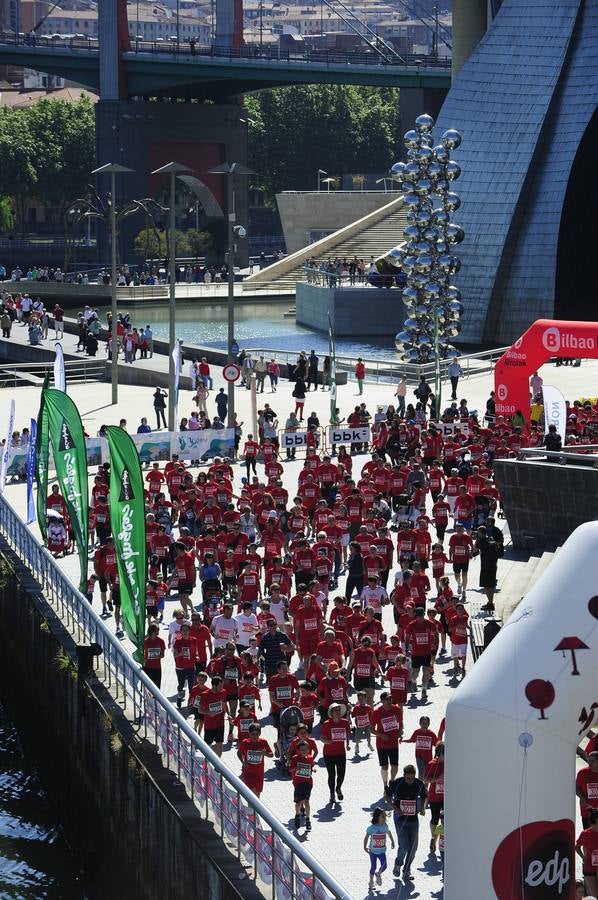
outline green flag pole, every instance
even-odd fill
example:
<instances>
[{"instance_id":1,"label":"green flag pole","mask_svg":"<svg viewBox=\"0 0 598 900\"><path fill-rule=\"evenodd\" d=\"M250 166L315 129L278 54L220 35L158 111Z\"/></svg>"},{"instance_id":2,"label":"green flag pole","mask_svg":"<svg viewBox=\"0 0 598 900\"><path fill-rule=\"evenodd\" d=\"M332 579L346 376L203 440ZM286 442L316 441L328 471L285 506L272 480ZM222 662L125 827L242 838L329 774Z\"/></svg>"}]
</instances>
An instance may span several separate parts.
<instances>
[{"instance_id":1,"label":"green flag pole","mask_svg":"<svg viewBox=\"0 0 598 900\"><path fill-rule=\"evenodd\" d=\"M58 481L66 506L78 549L80 565L80 589L83 593L86 589L88 566L88 528L89 516L87 456L82 422L77 408L70 397L62 391L48 388L44 393L44 410L47 414L49 434Z\"/></svg>"},{"instance_id":2,"label":"green flag pole","mask_svg":"<svg viewBox=\"0 0 598 900\"><path fill-rule=\"evenodd\" d=\"M35 472L36 486L36 510L38 524L43 541L47 543L47 511L46 507L47 501L49 442L48 417L45 407L45 393L49 385L49 370L47 372L43 383L37 421L36 444L36 468Z\"/></svg>"},{"instance_id":3,"label":"green flag pole","mask_svg":"<svg viewBox=\"0 0 598 900\"><path fill-rule=\"evenodd\" d=\"M143 478L137 449L131 437L119 426L107 426L107 435L110 458L110 493L109 502L119 578L122 620L126 634L135 646L134 659L143 664L146 608L147 562L145 508Z\"/></svg>"}]
</instances>

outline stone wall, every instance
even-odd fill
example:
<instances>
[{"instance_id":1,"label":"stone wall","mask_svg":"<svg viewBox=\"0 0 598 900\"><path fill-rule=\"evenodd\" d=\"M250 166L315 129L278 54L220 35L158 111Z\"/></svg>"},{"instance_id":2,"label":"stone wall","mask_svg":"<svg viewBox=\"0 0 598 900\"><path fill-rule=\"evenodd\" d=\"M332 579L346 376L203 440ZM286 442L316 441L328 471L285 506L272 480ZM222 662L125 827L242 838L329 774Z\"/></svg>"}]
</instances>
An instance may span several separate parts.
<instances>
[{"instance_id":1,"label":"stone wall","mask_svg":"<svg viewBox=\"0 0 598 900\"><path fill-rule=\"evenodd\" d=\"M203 820L172 772L165 770L153 745L143 739L143 729L133 725L104 685L92 676L80 687L77 682L75 643L45 601L40 588L5 546L0 557L0 628L9 637L0 656L1 698L18 730L27 753L38 769L44 788L83 871L82 887L89 900L129 898L136 900L188 900L197 896L220 900L261 896L210 824Z\"/></svg>"},{"instance_id":2,"label":"stone wall","mask_svg":"<svg viewBox=\"0 0 598 900\"><path fill-rule=\"evenodd\" d=\"M334 232L385 205L393 199L393 195L384 192L336 191L327 192L323 184L321 192L285 192L277 194L276 198L284 234L287 254L291 254L308 246L310 230L320 230Z\"/></svg>"},{"instance_id":3,"label":"stone wall","mask_svg":"<svg viewBox=\"0 0 598 900\"><path fill-rule=\"evenodd\" d=\"M328 314L329 312L336 337L357 336L373 336L378 335L393 336L401 329L404 319L404 308L399 289L379 289L368 287L345 287L337 289L302 283L298 283L296 295L296 322L321 331L328 332Z\"/></svg>"},{"instance_id":4,"label":"stone wall","mask_svg":"<svg viewBox=\"0 0 598 900\"><path fill-rule=\"evenodd\" d=\"M560 544L566 540L574 529L585 522L598 519L598 470L591 467L522 460L496 460L493 468L501 496L514 547L520 549L540 548Z\"/></svg>"}]
</instances>

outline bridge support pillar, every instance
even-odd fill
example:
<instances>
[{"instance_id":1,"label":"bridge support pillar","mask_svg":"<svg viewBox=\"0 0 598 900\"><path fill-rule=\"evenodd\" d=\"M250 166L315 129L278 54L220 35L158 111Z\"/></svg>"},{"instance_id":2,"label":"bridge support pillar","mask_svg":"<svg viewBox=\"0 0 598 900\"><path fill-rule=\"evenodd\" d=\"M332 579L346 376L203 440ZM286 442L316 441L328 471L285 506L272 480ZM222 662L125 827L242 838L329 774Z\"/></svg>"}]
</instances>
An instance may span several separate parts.
<instances>
[{"instance_id":1,"label":"bridge support pillar","mask_svg":"<svg viewBox=\"0 0 598 900\"><path fill-rule=\"evenodd\" d=\"M96 105L96 147L98 166L111 161L134 169L132 174L117 178L117 208L127 201L152 197L168 206L168 196L161 191L167 184L167 176L150 176L152 171L172 161L188 166L194 175L208 186L226 215L226 180L218 175L206 175L207 170L224 162L247 164L247 131L243 108L238 103L216 104L122 100L100 101ZM147 226L144 215L140 213L123 219L119 233L118 252L119 261L136 261L132 249L135 234ZM239 178L235 186L237 223L248 226L248 187L246 178ZM191 215L188 210L194 206L195 198L190 196L188 204L177 201L177 228L195 227L195 211ZM226 226L223 218L214 243L218 259L223 262L226 240ZM98 262L106 264L109 254L106 234L100 234L98 245ZM239 241L236 263L243 266L247 263L247 241ZM109 189L108 180L98 179L98 191L104 200ZM199 229L217 220L207 221L200 206L199 213Z\"/></svg>"},{"instance_id":2,"label":"bridge support pillar","mask_svg":"<svg viewBox=\"0 0 598 900\"><path fill-rule=\"evenodd\" d=\"M438 88L402 88L400 90L400 112L401 128L403 133L413 127L416 118L424 112L436 119L447 94L446 90Z\"/></svg>"},{"instance_id":3,"label":"bridge support pillar","mask_svg":"<svg viewBox=\"0 0 598 900\"><path fill-rule=\"evenodd\" d=\"M487 12L488 6L487 0L453 0L452 11L452 78L455 79L463 65L467 60L485 34L488 24Z\"/></svg>"}]
</instances>

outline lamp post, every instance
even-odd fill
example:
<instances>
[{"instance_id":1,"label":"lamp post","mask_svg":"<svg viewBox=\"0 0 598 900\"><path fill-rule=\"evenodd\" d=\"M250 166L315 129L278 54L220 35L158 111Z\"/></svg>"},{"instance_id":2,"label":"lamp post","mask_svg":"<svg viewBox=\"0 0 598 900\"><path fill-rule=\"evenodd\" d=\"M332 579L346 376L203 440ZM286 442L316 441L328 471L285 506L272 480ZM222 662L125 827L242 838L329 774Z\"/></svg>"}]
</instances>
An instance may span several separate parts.
<instances>
[{"instance_id":1,"label":"lamp post","mask_svg":"<svg viewBox=\"0 0 598 900\"><path fill-rule=\"evenodd\" d=\"M111 352L112 356L111 367L112 399L112 405L118 403L118 335L117 320L118 312L117 308L116 273L117 266L116 227L116 174L131 174L134 170L119 164L107 163L91 172L96 175L110 175L111 182L110 195L110 224L111 246L111 312L112 316L111 329Z\"/></svg>"},{"instance_id":2,"label":"lamp post","mask_svg":"<svg viewBox=\"0 0 598 900\"><path fill-rule=\"evenodd\" d=\"M227 252L228 274L228 299L227 303L228 319L228 333L227 337L228 353L228 362L233 364L234 360L232 349L235 338L234 331L234 240L236 235L242 238L247 235L244 226L236 226L234 175L241 175L249 176L258 174L239 163L225 163L208 170L208 174L219 174L227 176ZM234 427L235 413L234 382L228 382L228 428Z\"/></svg>"},{"instance_id":3,"label":"lamp post","mask_svg":"<svg viewBox=\"0 0 598 900\"><path fill-rule=\"evenodd\" d=\"M318 194L321 190L321 175L326 175L328 174L325 170L319 169L318 170Z\"/></svg>"},{"instance_id":4,"label":"lamp post","mask_svg":"<svg viewBox=\"0 0 598 900\"><path fill-rule=\"evenodd\" d=\"M176 280L175 214L175 184L177 175L190 172L189 168L179 163L171 162L151 172L152 175L168 175L170 183L169 228L169 267L170 271L169 288L169 382L168 405L168 431L175 431L175 413L176 407L175 384L175 362L174 355L176 340L176 300L175 296Z\"/></svg>"}]
</instances>

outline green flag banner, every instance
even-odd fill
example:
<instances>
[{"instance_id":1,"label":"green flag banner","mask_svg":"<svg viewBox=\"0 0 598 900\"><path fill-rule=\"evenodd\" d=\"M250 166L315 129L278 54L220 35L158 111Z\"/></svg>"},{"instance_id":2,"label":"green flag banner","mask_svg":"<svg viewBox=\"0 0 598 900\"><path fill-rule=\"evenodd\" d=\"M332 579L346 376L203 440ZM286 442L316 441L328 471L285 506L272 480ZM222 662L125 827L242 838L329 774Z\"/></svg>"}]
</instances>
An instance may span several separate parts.
<instances>
[{"instance_id":1,"label":"green flag banner","mask_svg":"<svg viewBox=\"0 0 598 900\"><path fill-rule=\"evenodd\" d=\"M107 426L107 435L110 458L110 486L109 507L116 552L120 589L122 622L127 635L137 648L133 655L137 662L143 663L143 645L145 633L145 610L147 571L145 506L142 471L136 446L131 438L121 427Z\"/></svg>"},{"instance_id":2,"label":"green flag banner","mask_svg":"<svg viewBox=\"0 0 598 900\"><path fill-rule=\"evenodd\" d=\"M47 413L49 434L59 486L65 501L78 549L80 565L80 589L83 593L86 589L88 566L88 523L89 517L87 456L83 429L79 412L70 397L62 391L48 388L44 393L44 413Z\"/></svg>"},{"instance_id":3,"label":"green flag banner","mask_svg":"<svg viewBox=\"0 0 598 900\"><path fill-rule=\"evenodd\" d=\"M49 384L49 372L47 372L43 383L40 404L37 421L36 444L36 468L35 472L36 482L36 508L38 524L44 543L47 539L47 517L46 512L48 477L49 437L47 411L45 407L45 394Z\"/></svg>"}]
</instances>

